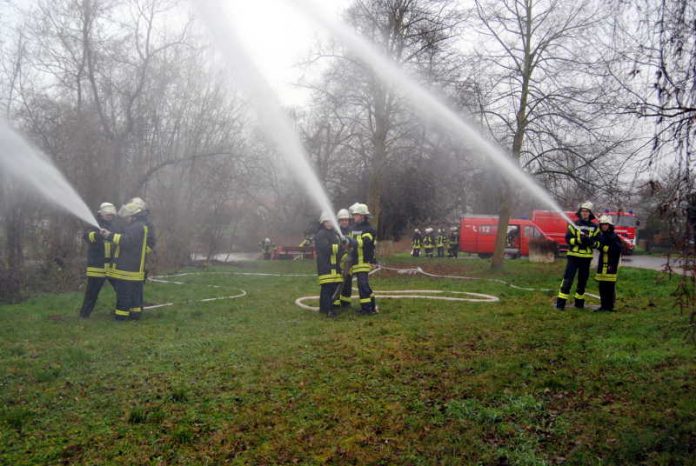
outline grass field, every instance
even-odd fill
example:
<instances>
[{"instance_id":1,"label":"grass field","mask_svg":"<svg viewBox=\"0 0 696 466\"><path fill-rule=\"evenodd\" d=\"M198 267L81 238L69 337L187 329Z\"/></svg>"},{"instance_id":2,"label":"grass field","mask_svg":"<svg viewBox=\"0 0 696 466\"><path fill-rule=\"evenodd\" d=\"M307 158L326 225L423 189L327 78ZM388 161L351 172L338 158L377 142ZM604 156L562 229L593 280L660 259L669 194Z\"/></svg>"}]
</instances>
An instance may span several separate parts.
<instances>
[{"instance_id":1,"label":"grass field","mask_svg":"<svg viewBox=\"0 0 696 466\"><path fill-rule=\"evenodd\" d=\"M333 320L295 307L294 298L319 292L314 276L272 277L229 274L235 272L313 273L313 263L251 262L179 278L188 285L147 284L147 302L177 302L175 306L147 312L140 322L115 323L109 314L115 296L110 289L104 291L91 320L77 319L81 293L39 296L18 305L0 307L0 464L267 464L272 463L333 464L693 464L696 451L696 364L693 345L683 339L688 317L679 313L670 294L676 286L653 271L621 270L618 313L597 315L587 311L555 312L551 307L553 293L521 291L490 281L462 281L380 273L372 278L375 289L444 289L488 293L500 297L500 303L461 303L413 300L382 300L378 316L360 317L351 312ZM512 260L503 274L491 275L484 260L418 261L427 270L501 278L525 286L557 288L564 263L541 265ZM233 301L195 302L203 298L237 293L242 288L249 295ZM386 261L400 267L412 262L399 258Z\"/></svg>"}]
</instances>

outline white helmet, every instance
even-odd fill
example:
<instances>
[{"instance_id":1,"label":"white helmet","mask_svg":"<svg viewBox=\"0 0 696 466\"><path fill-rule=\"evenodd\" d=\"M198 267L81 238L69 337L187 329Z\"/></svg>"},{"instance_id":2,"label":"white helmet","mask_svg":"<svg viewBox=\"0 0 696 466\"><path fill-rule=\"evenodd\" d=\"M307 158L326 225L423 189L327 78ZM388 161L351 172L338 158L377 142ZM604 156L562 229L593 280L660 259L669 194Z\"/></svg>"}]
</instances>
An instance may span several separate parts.
<instances>
[{"instance_id":1,"label":"white helmet","mask_svg":"<svg viewBox=\"0 0 696 466\"><path fill-rule=\"evenodd\" d=\"M417 227L415 230L414 228L414 233L420 233L420 231Z\"/></svg>"},{"instance_id":2,"label":"white helmet","mask_svg":"<svg viewBox=\"0 0 696 466\"><path fill-rule=\"evenodd\" d=\"M453 232L458 230L459 229L455 226L453 226L450 228L450 232L451 231Z\"/></svg>"},{"instance_id":3,"label":"white helmet","mask_svg":"<svg viewBox=\"0 0 696 466\"><path fill-rule=\"evenodd\" d=\"M111 203L107 202L103 202L100 206L98 211L97 212L101 215L117 215L117 211L115 206Z\"/></svg>"},{"instance_id":4,"label":"white helmet","mask_svg":"<svg viewBox=\"0 0 696 466\"><path fill-rule=\"evenodd\" d=\"M142 212L142 209L140 205L131 202L123 205L119 210L118 215L125 218L130 217Z\"/></svg>"},{"instance_id":5,"label":"white helmet","mask_svg":"<svg viewBox=\"0 0 696 466\"><path fill-rule=\"evenodd\" d=\"M594 207L593 203L589 201L584 201L580 206L579 210L585 209L591 212L592 212Z\"/></svg>"},{"instance_id":6,"label":"white helmet","mask_svg":"<svg viewBox=\"0 0 696 466\"><path fill-rule=\"evenodd\" d=\"M322 212L321 216L320 214L319 222L321 223L328 222L326 221L331 222L333 218L332 217L331 213L327 212Z\"/></svg>"},{"instance_id":7,"label":"white helmet","mask_svg":"<svg viewBox=\"0 0 696 466\"><path fill-rule=\"evenodd\" d=\"M338 220L346 219L350 220L351 219L351 215L348 209L341 209L337 212L337 214L336 216Z\"/></svg>"},{"instance_id":8,"label":"white helmet","mask_svg":"<svg viewBox=\"0 0 696 466\"><path fill-rule=\"evenodd\" d=\"M354 205L354 209L352 211L353 214L366 215L364 216L370 215L370 213L367 205L362 203L357 203L359 204Z\"/></svg>"},{"instance_id":9,"label":"white helmet","mask_svg":"<svg viewBox=\"0 0 696 466\"><path fill-rule=\"evenodd\" d=\"M433 232L433 228L429 227L425 229L426 234L427 233L431 233Z\"/></svg>"},{"instance_id":10,"label":"white helmet","mask_svg":"<svg viewBox=\"0 0 696 466\"><path fill-rule=\"evenodd\" d=\"M611 216L607 215L602 215L599 220L599 223L602 224L606 224L613 225L613 220Z\"/></svg>"},{"instance_id":11,"label":"white helmet","mask_svg":"<svg viewBox=\"0 0 696 466\"><path fill-rule=\"evenodd\" d=\"M357 203L352 204L348 209L350 214L352 215L354 212L354 210L361 204L356 202Z\"/></svg>"},{"instance_id":12,"label":"white helmet","mask_svg":"<svg viewBox=\"0 0 696 466\"><path fill-rule=\"evenodd\" d=\"M145 201L141 198L139 197L135 197L128 201L129 204L132 203L140 207L141 210L145 210L147 209L147 205Z\"/></svg>"}]
</instances>

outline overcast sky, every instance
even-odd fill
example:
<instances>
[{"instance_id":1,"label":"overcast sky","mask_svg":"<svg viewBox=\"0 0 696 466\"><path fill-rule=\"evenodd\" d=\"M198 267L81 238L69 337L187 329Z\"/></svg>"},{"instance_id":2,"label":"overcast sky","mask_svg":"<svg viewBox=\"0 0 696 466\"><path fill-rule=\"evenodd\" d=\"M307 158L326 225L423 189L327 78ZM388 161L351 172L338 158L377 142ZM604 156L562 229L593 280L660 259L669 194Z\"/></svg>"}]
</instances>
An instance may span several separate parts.
<instances>
[{"instance_id":1,"label":"overcast sky","mask_svg":"<svg viewBox=\"0 0 696 466\"><path fill-rule=\"evenodd\" d=\"M277 89L284 103L289 104L302 104L307 96L307 92L292 85L299 80L302 71L296 65L299 61L307 57L317 39L324 39L328 37L325 31L307 19L285 0L227 0L225 3L230 21L234 24L252 56L273 87ZM318 6L337 16L350 4L350 0L323 0Z\"/></svg>"}]
</instances>

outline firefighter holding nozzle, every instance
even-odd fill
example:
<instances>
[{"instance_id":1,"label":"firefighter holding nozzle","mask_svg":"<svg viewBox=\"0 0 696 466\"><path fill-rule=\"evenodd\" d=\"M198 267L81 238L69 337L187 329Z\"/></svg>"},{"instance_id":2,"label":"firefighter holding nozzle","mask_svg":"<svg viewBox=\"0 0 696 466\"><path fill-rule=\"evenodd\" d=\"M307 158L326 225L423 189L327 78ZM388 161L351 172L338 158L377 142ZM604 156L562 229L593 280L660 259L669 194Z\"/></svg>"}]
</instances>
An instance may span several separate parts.
<instances>
[{"instance_id":1,"label":"firefighter holding nozzle","mask_svg":"<svg viewBox=\"0 0 696 466\"><path fill-rule=\"evenodd\" d=\"M577 272L578 278L574 303L576 309L583 309L585 301L585 290L589 274L590 264L593 257L593 250L598 232L597 226L591 222L595 217L592 212L593 204L588 201L581 204L576 213L577 219L574 223L567 226L566 239L568 246L566 268L556 302L556 309L561 311L565 310L566 303L570 296L570 290Z\"/></svg>"},{"instance_id":2,"label":"firefighter holding nozzle","mask_svg":"<svg viewBox=\"0 0 696 466\"><path fill-rule=\"evenodd\" d=\"M335 317L337 314L334 308L335 300L339 289L344 279L341 268L340 259L342 252L342 242L338 232L334 230L331 220L331 216L327 213L323 213L320 218L320 227L314 238L315 245L318 279L320 287L320 303L319 312L330 317Z\"/></svg>"}]
</instances>

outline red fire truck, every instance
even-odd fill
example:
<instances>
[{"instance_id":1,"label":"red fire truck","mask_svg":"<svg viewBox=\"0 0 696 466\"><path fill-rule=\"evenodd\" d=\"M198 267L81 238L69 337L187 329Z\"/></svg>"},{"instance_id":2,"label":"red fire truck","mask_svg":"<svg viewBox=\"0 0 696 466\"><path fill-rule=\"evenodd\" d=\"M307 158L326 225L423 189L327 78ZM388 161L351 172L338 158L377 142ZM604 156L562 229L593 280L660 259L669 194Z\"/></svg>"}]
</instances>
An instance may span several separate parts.
<instances>
[{"instance_id":1,"label":"red fire truck","mask_svg":"<svg viewBox=\"0 0 696 466\"><path fill-rule=\"evenodd\" d=\"M559 213L553 211L533 210L532 220L511 218L509 223L506 246L506 255L514 257L529 256L529 240L545 238L558 244L558 252L564 252L568 249L564 238L567 230L567 223ZM490 257L494 252L498 221L498 215L471 215L461 218L459 247L462 252L477 254L482 258ZM639 223L633 211L606 211L602 213L612 216L615 226L615 230L624 242L624 254L631 254L636 244L636 234ZM567 211L566 215L571 219L575 219L575 212Z\"/></svg>"},{"instance_id":2,"label":"red fire truck","mask_svg":"<svg viewBox=\"0 0 696 466\"><path fill-rule=\"evenodd\" d=\"M565 241L565 236L567 229L567 223L558 212L543 210L534 210L532 214L532 222L548 237L558 244L561 252L567 250L567 245ZM605 210L602 214L609 215L612 217L615 227L615 231L623 241L624 247L623 254L631 254L636 245L637 233L637 228L640 223L635 214L631 210L627 211L620 210L614 211ZM565 211L566 215L573 220L576 218L575 212Z\"/></svg>"},{"instance_id":3,"label":"red fire truck","mask_svg":"<svg viewBox=\"0 0 696 466\"><path fill-rule=\"evenodd\" d=\"M498 216L492 215L472 215L461 218L459 234L460 234L459 249L463 252L478 254L482 258L490 257L494 253L498 222ZM505 255L516 257L529 256L529 240L541 238L552 239L543 233L532 221L524 219L510 219L506 241Z\"/></svg>"}]
</instances>

